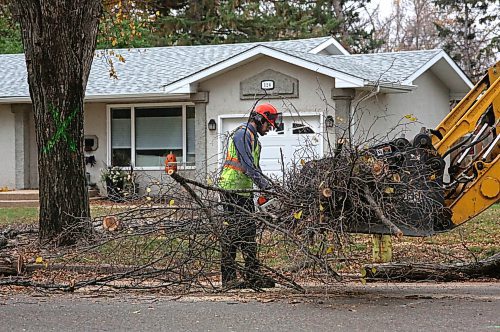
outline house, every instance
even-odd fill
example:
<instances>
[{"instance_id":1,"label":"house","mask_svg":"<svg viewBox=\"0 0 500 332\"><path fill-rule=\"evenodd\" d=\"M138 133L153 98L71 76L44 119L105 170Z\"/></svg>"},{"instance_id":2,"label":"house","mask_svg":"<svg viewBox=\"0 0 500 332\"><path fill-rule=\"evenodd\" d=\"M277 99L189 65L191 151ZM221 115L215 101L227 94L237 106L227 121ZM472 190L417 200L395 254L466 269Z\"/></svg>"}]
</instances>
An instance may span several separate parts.
<instances>
[{"instance_id":1,"label":"house","mask_svg":"<svg viewBox=\"0 0 500 332\"><path fill-rule=\"evenodd\" d=\"M183 46L113 51L125 58L125 63L114 61L118 79L110 78L107 58L113 55L96 52L85 96L85 137L86 153L97 160L96 166L86 165L92 182L99 182L101 168L107 165L134 166L135 170L158 176L163 173L164 156L171 151L176 154L181 167L199 175L216 170L224 145L223 135L245 120L256 100L264 97L284 113L284 129L279 132L273 132L263 138L264 149L261 164L265 172L279 172L281 155L287 164L297 157L297 146L306 141L310 149L309 157L321 157L327 148L327 141L333 142L348 130L361 140L383 139L388 131L393 135L402 135L400 130L389 130L407 115L412 114L404 124L406 137L410 138L419 131L421 126L435 127L449 110L450 102L462 98L472 87L471 82L443 50L437 50L351 55L332 37L299 40L200 46ZM0 187L19 188L37 188L37 151L24 56L20 55L0 55L0 170Z\"/></svg>"}]
</instances>

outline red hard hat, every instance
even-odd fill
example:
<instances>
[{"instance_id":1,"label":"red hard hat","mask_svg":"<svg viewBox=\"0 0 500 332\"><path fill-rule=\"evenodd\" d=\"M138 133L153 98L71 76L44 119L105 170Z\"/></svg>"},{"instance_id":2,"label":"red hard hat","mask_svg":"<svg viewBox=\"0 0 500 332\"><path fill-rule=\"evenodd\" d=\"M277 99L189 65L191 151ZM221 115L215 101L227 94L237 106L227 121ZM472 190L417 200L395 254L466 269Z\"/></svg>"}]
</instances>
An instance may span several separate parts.
<instances>
[{"instance_id":1,"label":"red hard hat","mask_svg":"<svg viewBox=\"0 0 500 332\"><path fill-rule=\"evenodd\" d=\"M281 115L274 106L268 103L264 103L259 105L255 108L255 113L262 115L266 121L267 121L274 127L278 126L277 125L276 123L279 118Z\"/></svg>"}]
</instances>

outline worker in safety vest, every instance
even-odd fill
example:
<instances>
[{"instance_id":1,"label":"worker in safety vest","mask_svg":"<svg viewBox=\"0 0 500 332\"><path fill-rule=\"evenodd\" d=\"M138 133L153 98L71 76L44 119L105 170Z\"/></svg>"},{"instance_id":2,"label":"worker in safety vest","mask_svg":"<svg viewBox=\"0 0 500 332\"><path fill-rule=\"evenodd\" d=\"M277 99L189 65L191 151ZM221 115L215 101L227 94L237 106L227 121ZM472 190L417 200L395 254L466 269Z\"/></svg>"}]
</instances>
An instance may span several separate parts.
<instances>
[{"instance_id":1,"label":"worker in safety vest","mask_svg":"<svg viewBox=\"0 0 500 332\"><path fill-rule=\"evenodd\" d=\"M255 208L252 193L247 191L236 193L222 193L221 199L228 217L224 223L225 227L221 239L221 265L222 283L224 287L256 287L260 288L267 287L274 287L274 281L259 274L259 263L257 257L256 230L256 221L252 218L248 218L250 212L255 212ZM271 128L276 128L281 122L281 114L270 103L264 103L257 106L251 114L248 122L240 125L229 138L226 157L219 182L219 187L228 190L252 190L254 184L262 190L270 190L270 184L263 174L259 165L261 145L257 137L266 135ZM239 248L245 260L244 282L237 282L236 277L236 253Z\"/></svg>"}]
</instances>

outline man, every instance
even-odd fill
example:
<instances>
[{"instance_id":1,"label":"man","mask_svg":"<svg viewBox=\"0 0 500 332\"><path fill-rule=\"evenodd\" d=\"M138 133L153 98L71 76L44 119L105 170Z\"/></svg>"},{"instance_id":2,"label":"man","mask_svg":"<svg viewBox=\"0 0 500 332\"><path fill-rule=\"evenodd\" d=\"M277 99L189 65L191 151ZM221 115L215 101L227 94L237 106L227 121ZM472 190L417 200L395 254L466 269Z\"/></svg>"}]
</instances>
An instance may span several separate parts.
<instances>
[{"instance_id":1,"label":"man","mask_svg":"<svg viewBox=\"0 0 500 332\"><path fill-rule=\"evenodd\" d=\"M271 128L276 128L281 121L281 114L270 103L264 103L257 106L250 116L248 122L241 125L233 132L229 139L226 158L220 179L219 185L222 189L231 190L247 190L240 192L223 193L221 199L228 216L221 239L221 265L222 283L224 287L252 287L257 288L274 287L274 283L271 279L263 277L259 272L259 263L257 257L256 230L256 221L248 218L249 213L255 212L253 195L250 191L254 184L263 190L270 189L270 184L263 175L259 165L261 146L257 135L265 136ZM238 283L236 279L236 253L239 248L245 260L245 272L244 276L246 283Z\"/></svg>"}]
</instances>

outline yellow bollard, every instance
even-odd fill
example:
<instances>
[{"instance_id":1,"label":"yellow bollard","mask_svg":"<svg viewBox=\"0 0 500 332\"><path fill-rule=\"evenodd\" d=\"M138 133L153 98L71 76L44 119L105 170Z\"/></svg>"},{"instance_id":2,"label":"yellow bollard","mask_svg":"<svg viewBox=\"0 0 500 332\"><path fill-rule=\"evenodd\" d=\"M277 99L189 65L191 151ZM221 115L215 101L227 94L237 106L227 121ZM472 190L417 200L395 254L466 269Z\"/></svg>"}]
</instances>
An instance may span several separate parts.
<instances>
[{"instance_id":1,"label":"yellow bollard","mask_svg":"<svg viewBox=\"0 0 500 332\"><path fill-rule=\"evenodd\" d=\"M390 262L392 259L392 240L390 235L374 234L372 236L372 242L373 246L372 251L372 258L373 262L382 263Z\"/></svg>"}]
</instances>

